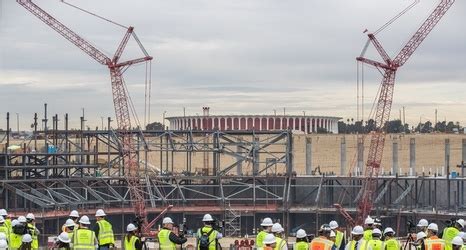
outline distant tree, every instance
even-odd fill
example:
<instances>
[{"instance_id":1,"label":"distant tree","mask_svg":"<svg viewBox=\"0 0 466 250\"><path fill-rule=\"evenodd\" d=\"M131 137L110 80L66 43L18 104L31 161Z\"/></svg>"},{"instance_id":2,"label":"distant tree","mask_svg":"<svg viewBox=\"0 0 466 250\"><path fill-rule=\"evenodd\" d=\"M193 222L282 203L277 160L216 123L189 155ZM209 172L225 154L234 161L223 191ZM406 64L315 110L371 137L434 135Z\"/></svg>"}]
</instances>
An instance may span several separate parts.
<instances>
[{"instance_id":1,"label":"distant tree","mask_svg":"<svg viewBox=\"0 0 466 250\"><path fill-rule=\"evenodd\" d=\"M338 129L339 133L346 133L344 134L348 133L347 128L348 130L347 125L347 124L342 121L339 121L338 124Z\"/></svg>"},{"instance_id":2,"label":"distant tree","mask_svg":"<svg viewBox=\"0 0 466 250\"><path fill-rule=\"evenodd\" d=\"M393 121L389 121L385 124L385 128L388 133L401 133L403 128L401 121L402 120L391 120Z\"/></svg>"},{"instance_id":3,"label":"distant tree","mask_svg":"<svg viewBox=\"0 0 466 250\"><path fill-rule=\"evenodd\" d=\"M155 131L165 130L163 124L162 124L159 122L154 122L152 123L151 123L147 125L146 126L146 130L157 130Z\"/></svg>"},{"instance_id":4,"label":"distant tree","mask_svg":"<svg viewBox=\"0 0 466 250\"><path fill-rule=\"evenodd\" d=\"M376 129L376 125L374 120L373 119L369 119L366 123L365 129L366 133L368 133L375 130Z\"/></svg>"},{"instance_id":5,"label":"distant tree","mask_svg":"<svg viewBox=\"0 0 466 250\"><path fill-rule=\"evenodd\" d=\"M450 133L454 132L453 131L453 128L457 127L455 126L454 122L450 121L449 121L446 126L446 128L445 132Z\"/></svg>"},{"instance_id":6,"label":"distant tree","mask_svg":"<svg viewBox=\"0 0 466 250\"><path fill-rule=\"evenodd\" d=\"M325 134L330 133L325 129L326 128L318 127L316 132L319 134Z\"/></svg>"}]
</instances>

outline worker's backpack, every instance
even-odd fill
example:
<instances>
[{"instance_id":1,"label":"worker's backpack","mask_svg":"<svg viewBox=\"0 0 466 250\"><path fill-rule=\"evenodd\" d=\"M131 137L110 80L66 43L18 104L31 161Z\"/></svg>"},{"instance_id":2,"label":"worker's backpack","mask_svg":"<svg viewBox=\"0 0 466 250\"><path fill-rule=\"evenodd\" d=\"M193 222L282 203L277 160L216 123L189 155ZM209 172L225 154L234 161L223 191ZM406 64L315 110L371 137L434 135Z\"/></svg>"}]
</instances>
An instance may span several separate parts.
<instances>
[{"instance_id":1,"label":"worker's backpack","mask_svg":"<svg viewBox=\"0 0 466 250\"><path fill-rule=\"evenodd\" d=\"M208 250L210 245L211 241L209 241L209 237L214 230L213 228L208 232L202 232L202 229L199 229L199 240L198 238L199 244L199 250Z\"/></svg>"}]
</instances>

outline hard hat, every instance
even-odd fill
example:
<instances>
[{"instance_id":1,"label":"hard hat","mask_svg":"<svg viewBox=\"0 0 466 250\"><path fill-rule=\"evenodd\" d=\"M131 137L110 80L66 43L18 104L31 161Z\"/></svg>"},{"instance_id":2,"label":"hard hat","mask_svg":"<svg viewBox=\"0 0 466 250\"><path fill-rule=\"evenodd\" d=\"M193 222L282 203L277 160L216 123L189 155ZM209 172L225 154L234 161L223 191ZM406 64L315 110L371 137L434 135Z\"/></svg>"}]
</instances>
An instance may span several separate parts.
<instances>
[{"instance_id":1,"label":"hard hat","mask_svg":"<svg viewBox=\"0 0 466 250\"><path fill-rule=\"evenodd\" d=\"M67 232L63 232L58 236L58 240L61 242L66 243L70 243L71 241Z\"/></svg>"},{"instance_id":2,"label":"hard hat","mask_svg":"<svg viewBox=\"0 0 466 250\"><path fill-rule=\"evenodd\" d=\"M305 238L307 235L305 231L306 230L300 229L299 229L296 234L296 237L299 238Z\"/></svg>"},{"instance_id":3,"label":"hard hat","mask_svg":"<svg viewBox=\"0 0 466 250\"><path fill-rule=\"evenodd\" d=\"M272 226L271 232L272 231L274 233L280 233L284 231L284 230L281 225L280 223L274 223Z\"/></svg>"},{"instance_id":4,"label":"hard hat","mask_svg":"<svg viewBox=\"0 0 466 250\"><path fill-rule=\"evenodd\" d=\"M0 242L0 248L3 249L7 249L8 245L7 241L5 240L7 239L1 239Z\"/></svg>"},{"instance_id":5,"label":"hard hat","mask_svg":"<svg viewBox=\"0 0 466 250\"><path fill-rule=\"evenodd\" d=\"M26 223L27 221L26 217L22 216L19 216L18 218L18 222L21 223Z\"/></svg>"},{"instance_id":6,"label":"hard hat","mask_svg":"<svg viewBox=\"0 0 466 250\"><path fill-rule=\"evenodd\" d=\"M330 226L327 224L323 224L322 226L321 224L320 231L325 231L330 232L331 230Z\"/></svg>"},{"instance_id":7,"label":"hard hat","mask_svg":"<svg viewBox=\"0 0 466 250\"><path fill-rule=\"evenodd\" d=\"M272 244L276 242L275 236L272 234L267 234L264 239L263 242L265 244Z\"/></svg>"},{"instance_id":8,"label":"hard hat","mask_svg":"<svg viewBox=\"0 0 466 250\"><path fill-rule=\"evenodd\" d=\"M65 227L71 227L76 226L75 222L71 219L67 219L65 223Z\"/></svg>"},{"instance_id":9,"label":"hard hat","mask_svg":"<svg viewBox=\"0 0 466 250\"><path fill-rule=\"evenodd\" d=\"M91 224L88 216L84 215L80 218L79 223L86 225L87 225Z\"/></svg>"},{"instance_id":10,"label":"hard hat","mask_svg":"<svg viewBox=\"0 0 466 250\"><path fill-rule=\"evenodd\" d=\"M419 227L427 227L428 225L428 221L425 219L420 219L417 225Z\"/></svg>"},{"instance_id":11,"label":"hard hat","mask_svg":"<svg viewBox=\"0 0 466 250\"><path fill-rule=\"evenodd\" d=\"M0 215L0 223L4 223L5 221L4 217Z\"/></svg>"},{"instance_id":12,"label":"hard hat","mask_svg":"<svg viewBox=\"0 0 466 250\"><path fill-rule=\"evenodd\" d=\"M0 215L3 216L7 216L8 214L6 210L7 209L0 209Z\"/></svg>"},{"instance_id":13,"label":"hard hat","mask_svg":"<svg viewBox=\"0 0 466 250\"><path fill-rule=\"evenodd\" d=\"M375 218L374 221L374 225L382 225L381 220L380 218Z\"/></svg>"},{"instance_id":14,"label":"hard hat","mask_svg":"<svg viewBox=\"0 0 466 250\"><path fill-rule=\"evenodd\" d=\"M374 219L373 219L369 216L365 219L365 223L363 224L369 225L374 223Z\"/></svg>"},{"instance_id":15,"label":"hard hat","mask_svg":"<svg viewBox=\"0 0 466 250\"><path fill-rule=\"evenodd\" d=\"M422 239L427 237L426 233L422 231L418 233L417 232L416 237L418 239Z\"/></svg>"},{"instance_id":16,"label":"hard hat","mask_svg":"<svg viewBox=\"0 0 466 250\"><path fill-rule=\"evenodd\" d=\"M362 226L355 226L352 230L351 234L356 235L362 235L364 232L364 228L363 230Z\"/></svg>"},{"instance_id":17,"label":"hard hat","mask_svg":"<svg viewBox=\"0 0 466 250\"><path fill-rule=\"evenodd\" d=\"M69 217L79 218L79 214L77 210L74 210L70 212Z\"/></svg>"},{"instance_id":18,"label":"hard hat","mask_svg":"<svg viewBox=\"0 0 466 250\"><path fill-rule=\"evenodd\" d=\"M330 233L330 237L336 237L336 235L334 231L332 230Z\"/></svg>"},{"instance_id":19,"label":"hard hat","mask_svg":"<svg viewBox=\"0 0 466 250\"><path fill-rule=\"evenodd\" d=\"M28 243L32 242L32 236L29 234L24 234L22 237L22 242L24 243Z\"/></svg>"},{"instance_id":20,"label":"hard hat","mask_svg":"<svg viewBox=\"0 0 466 250\"><path fill-rule=\"evenodd\" d=\"M98 209L95 214L96 217L102 217L106 216L105 212L103 211L105 210L99 209Z\"/></svg>"},{"instance_id":21,"label":"hard hat","mask_svg":"<svg viewBox=\"0 0 466 250\"><path fill-rule=\"evenodd\" d=\"M460 225L462 226L460 227L464 227L465 225L465 221L463 219L459 219L455 222L458 223Z\"/></svg>"},{"instance_id":22,"label":"hard hat","mask_svg":"<svg viewBox=\"0 0 466 250\"><path fill-rule=\"evenodd\" d=\"M12 221L11 226L14 227L18 225L19 224L21 223L16 219L15 219L13 220Z\"/></svg>"},{"instance_id":23,"label":"hard hat","mask_svg":"<svg viewBox=\"0 0 466 250\"><path fill-rule=\"evenodd\" d=\"M391 227L387 227L386 229L385 227L384 233L383 231L384 235L390 233L396 234L395 233L395 232Z\"/></svg>"},{"instance_id":24,"label":"hard hat","mask_svg":"<svg viewBox=\"0 0 466 250\"><path fill-rule=\"evenodd\" d=\"M26 215L26 219L33 220L35 220L35 217L33 213L29 213Z\"/></svg>"},{"instance_id":25,"label":"hard hat","mask_svg":"<svg viewBox=\"0 0 466 250\"><path fill-rule=\"evenodd\" d=\"M0 240L6 240L7 238L6 234L4 232L0 232Z\"/></svg>"},{"instance_id":26,"label":"hard hat","mask_svg":"<svg viewBox=\"0 0 466 250\"><path fill-rule=\"evenodd\" d=\"M331 221L329 224L330 228L333 230L339 227L338 223L335 221Z\"/></svg>"},{"instance_id":27,"label":"hard hat","mask_svg":"<svg viewBox=\"0 0 466 250\"><path fill-rule=\"evenodd\" d=\"M267 217L268 218L264 218L264 219L260 225L263 226L273 226L273 222L272 219Z\"/></svg>"},{"instance_id":28,"label":"hard hat","mask_svg":"<svg viewBox=\"0 0 466 250\"><path fill-rule=\"evenodd\" d=\"M460 236L456 236L452 239L451 243L454 245L458 246L462 246L463 244L463 240Z\"/></svg>"},{"instance_id":29,"label":"hard hat","mask_svg":"<svg viewBox=\"0 0 466 250\"><path fill-rule=\"evenodd\" d=\"M435 223L431 223L429 224L427 229L430 230L434 231L435 232L439 231L438 230L438 225Z\"/></svg>"},{"instance_id":30,"label":"hard hat","mask_svg":"<svg viewBox=\"0 0 466 250\"><path fill-rule=\"evenodd\" d=\"M174 224L174 223L170 217L165 217L162 222L162 224Z\"/></svg>"},{"instance_id":31,"label":"hard hat","mask_svg":"<svg viewBox=\"0 0 466 250\"><path fill-rule=\"evenodd\" d=\"M376 228L372 230L372 235L376 234L381 235L382 235L382 231L381 233L380 229Z\"/></svg>"},{"instance_id":32,"label":"hard hat","mask_svg":"<svg viewBox=\"0 0 466 250\"><path fill-rule=\"evenodd\" d=\"M133 224L131 223L127 225L127 230L126 228L127 232L131 232L137 230L137 227Z\"/></svg>"},{"instance_id":33,"label":"hard hat","mask_svg":"<svg viewBox=\"0 0 466 250\"><path fill-rule=\"evenodd\" d=\"M205 222L209 222L214 221L213 217L209 214L205 214L203 217L202 221Z\"/></svg>"}]
</instances>

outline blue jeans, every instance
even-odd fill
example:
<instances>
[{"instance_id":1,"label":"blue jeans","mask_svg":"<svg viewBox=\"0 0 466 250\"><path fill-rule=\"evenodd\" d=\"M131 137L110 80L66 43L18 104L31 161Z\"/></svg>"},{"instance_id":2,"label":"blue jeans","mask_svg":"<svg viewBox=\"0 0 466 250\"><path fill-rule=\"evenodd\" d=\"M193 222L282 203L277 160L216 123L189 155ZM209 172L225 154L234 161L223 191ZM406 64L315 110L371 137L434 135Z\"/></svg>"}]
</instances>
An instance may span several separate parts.
<instances>
[{"instance_id":1,"label":"blue jeans","mask_svg":"<svg viewBox=\"0 0 466 250\"><path fill-rule=\"evenodd\" d=\"M101 250L109 250L109 247L107 246L99 246L98 249Z\"/></svg>"}]
</instances>

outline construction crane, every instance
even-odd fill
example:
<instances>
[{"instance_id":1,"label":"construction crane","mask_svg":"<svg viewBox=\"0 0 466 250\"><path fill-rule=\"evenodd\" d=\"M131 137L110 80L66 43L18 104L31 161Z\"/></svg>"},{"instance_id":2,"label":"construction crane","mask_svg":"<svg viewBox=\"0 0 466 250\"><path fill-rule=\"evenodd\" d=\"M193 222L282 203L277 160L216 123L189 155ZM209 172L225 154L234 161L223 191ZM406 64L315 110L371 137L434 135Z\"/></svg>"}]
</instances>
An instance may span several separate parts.
<instances>
[{"instance_id":1,"label":"construction crane","mask_svg":"<svg viewBox=\"0 0 466 250\"><path fill-rule=\"evenodd\" d=\"M134 109L128 95L123 76L123 73L132 65L150 61L153 59L144 48L135 33L133 27L127 27L117 24L122 27L126 28L126 32L115 53L112 58L109 57L80 36L38 6L30 0L16 0L20 5L33 14L39 19L87 54L100 64L107 66L110 72L113 101L121 146L120 153L124 163L125 175L129 190L131 199L131 204L135 210L136 219L139 225L139 229L143 235L149 235L151 227L160 216L160 215L151 222L147 223L147 214L145 206L144 190L140 182L139 170L136 156L137 150L133 145L133 140L131 130L131 118L130 109ZM120 62L121 56L131 36L132 36L139 46L145 57L138 58L131 60ZM79 8L68 3L67 4L93 15L115 24L116 23ZM162 211L161 215L167 212L173 206L169 206Z\"/></svg>"},{"instance_id":2,"label":"construction crane","mask_svg":"<svg viewBox=\"0 0 466 250\"><path fill-rule=\"evenodd\" d=\"M358 213L355 221L339 204L335 204L335 206L347 220L349 224L361 223L371 212L373 205L373 198L376 186L376 181L380 168L384 148L385 138L384 126L389 120L393 99L393 94L396 74L398 69L404 65L424 40L450 8L454 4L455 0L441 0L438 5L397 55L392 59L385 50L375 36L380 30L375 33L368 33L368 42L360 56L356 58L357 61L374 66L382 73L383 77L378 95L374 116L375 126L375 130L370 132L370 144L365 172L365 178L362 189L362 194L357 207ZM370 42L373 45L382 58L383 62L380 62L365 58L364 55ZM387 24L390 24L395 20L393 19ZM388 26L384 24L383 28Z\"/></svg>"}]
</instances>

